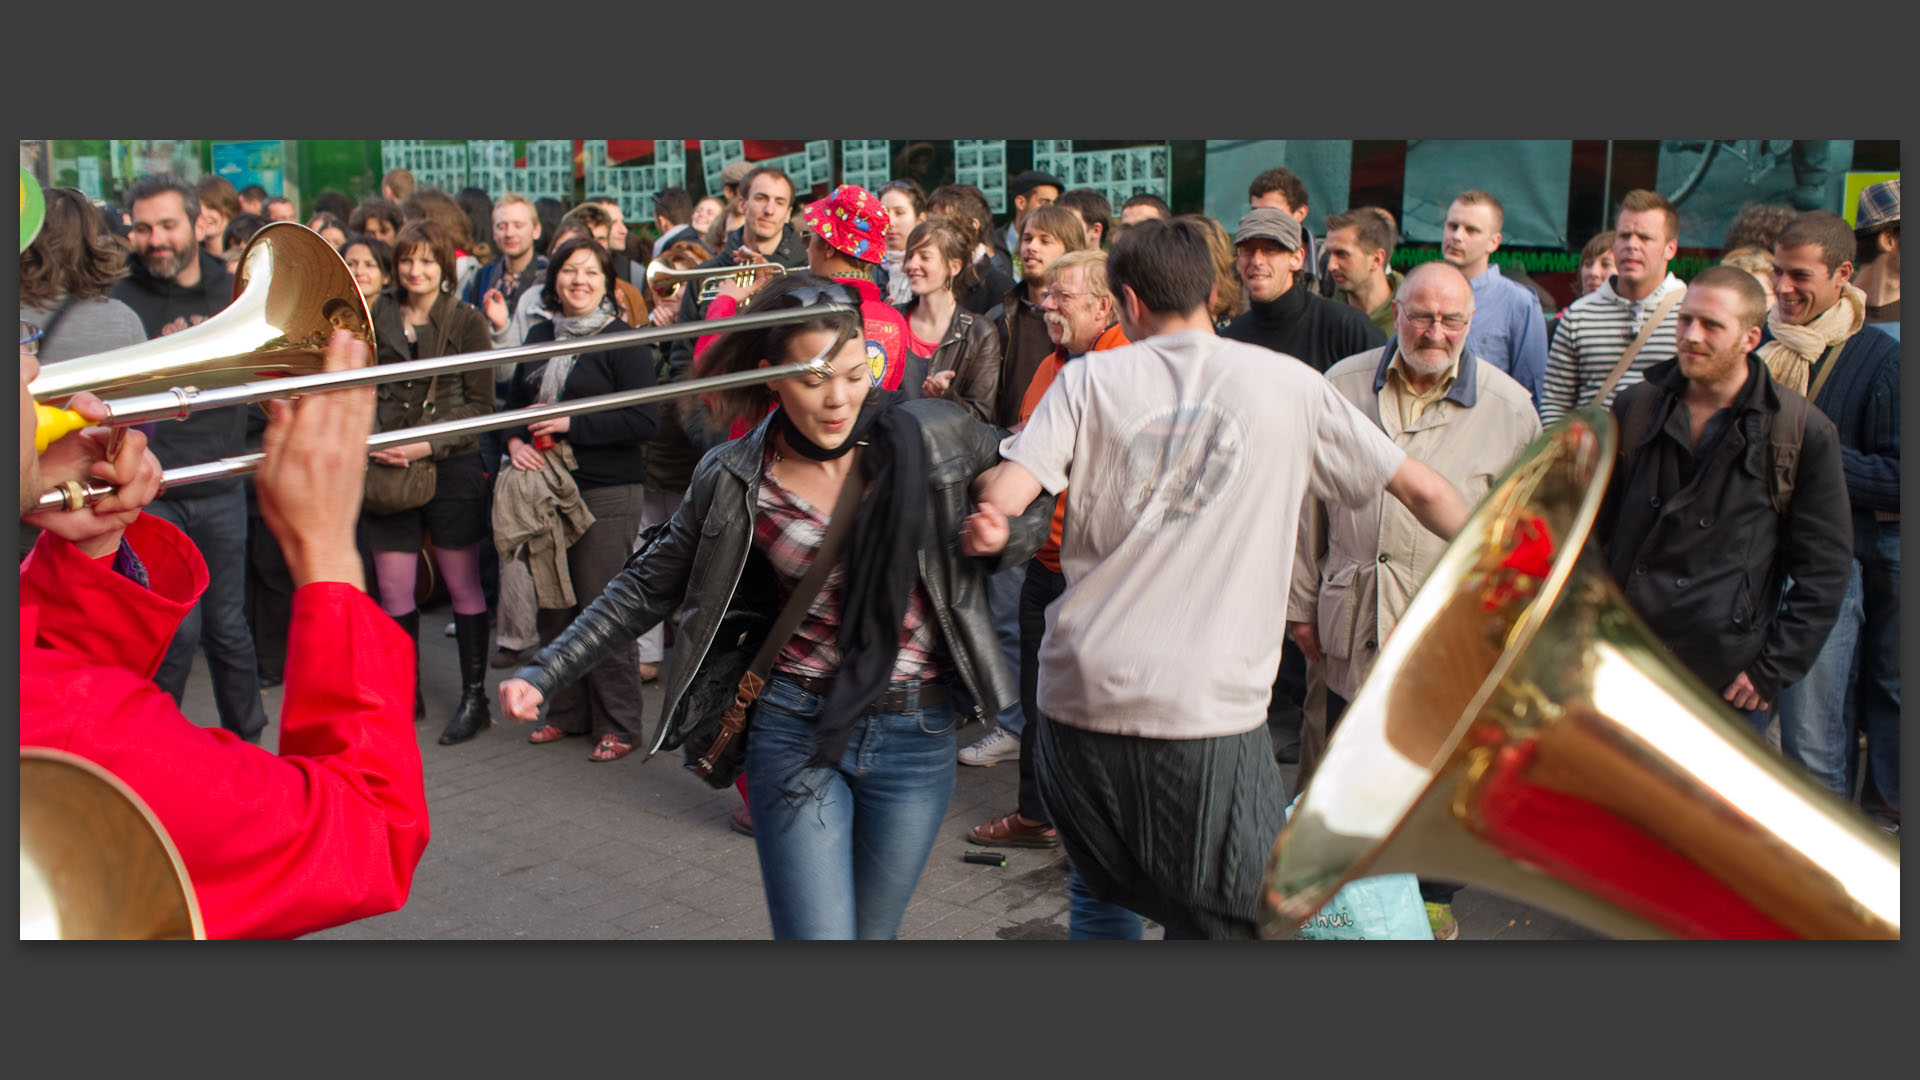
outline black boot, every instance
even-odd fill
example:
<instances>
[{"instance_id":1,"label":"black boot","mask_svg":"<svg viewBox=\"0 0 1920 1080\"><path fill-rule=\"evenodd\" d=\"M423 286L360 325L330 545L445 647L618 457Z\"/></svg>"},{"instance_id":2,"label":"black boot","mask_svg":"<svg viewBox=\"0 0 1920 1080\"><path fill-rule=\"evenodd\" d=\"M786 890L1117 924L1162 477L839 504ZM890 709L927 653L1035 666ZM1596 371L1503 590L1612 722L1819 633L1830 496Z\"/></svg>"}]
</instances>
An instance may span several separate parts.
<instances>
[{"instance_id":1,"label":"black boot","mask_svg":"<svg viewBox=\"0 0 1920 1080\"><path fill-rule=\"evenodd\" d=\"M413 640L416 672L415 714L414 719L418 722L425 719L424 704L419 677L419 611L415 609L403 615L393 617L395 621L409 636Z\"/></svg>"},{"instance_id":2,"label":"black boot","mask_svg":"<svg viewBox=\"0 0 1920 1080\"><path fill-rule=\"evenodd\" d=\"M471 615L455 615L455 626L463 688L459 707L438 740L443 746L471 739L493 722L485 682L488 657L489 628L486 615L479 613Z\"/></svg>"}]
</instances>

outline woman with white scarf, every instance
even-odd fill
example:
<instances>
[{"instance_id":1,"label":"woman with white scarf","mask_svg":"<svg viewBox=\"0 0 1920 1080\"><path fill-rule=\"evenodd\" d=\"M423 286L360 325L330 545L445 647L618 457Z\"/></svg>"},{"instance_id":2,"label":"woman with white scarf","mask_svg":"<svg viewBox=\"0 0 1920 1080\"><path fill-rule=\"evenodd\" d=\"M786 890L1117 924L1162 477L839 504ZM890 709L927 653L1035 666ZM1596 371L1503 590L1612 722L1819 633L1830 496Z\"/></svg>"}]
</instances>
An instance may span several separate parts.
<instances>
[{"instance_id":1,"label":"woman with white scarf","mask_svg":"<svg viewBox=\"0 0 1920 1080\"><path fill-rule=\"evenodd\" d=\"M630 556L642 517L645 445L656 431L657 406L638 405L596 413L542 420L508 433L507 446L513 468L541 469L548 451L564 440L575 459L570 471L595 521L566 552L576 607L540 610L537 623L542 641L551 641L601 592ZM631 644L602 658L585 679L552 696L545 723L528 737L534 743L554 742L568 735L592 734L595 744L589 760L614 761L631 752L642 728L641 687L636 649ZM542 303L555 316L530 328L527 345L631 330L619 317L607 290L614 277L609 251L591 238L572 238L559 245L550 256ZM518 364L506 400L509 409L596 396L654 385L658 359L650 346L635 346Z\"/></svg>"}]
</instances>

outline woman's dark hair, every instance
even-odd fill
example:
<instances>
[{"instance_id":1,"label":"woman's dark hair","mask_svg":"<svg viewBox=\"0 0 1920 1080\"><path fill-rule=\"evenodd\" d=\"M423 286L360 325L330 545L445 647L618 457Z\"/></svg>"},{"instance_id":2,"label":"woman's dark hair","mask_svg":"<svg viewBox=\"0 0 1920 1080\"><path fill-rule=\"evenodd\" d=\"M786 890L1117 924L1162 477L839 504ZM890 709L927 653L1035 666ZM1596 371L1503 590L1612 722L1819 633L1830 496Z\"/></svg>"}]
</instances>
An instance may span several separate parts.
<instances>
[{"instance_id":1,"label":"woman's dark hair","mask_svg":"<svg viewBox=\"0 0 1920 1080\"><path fill-rule=\"evenodd\" d=\"M1116 240L1108 261L1108 282L1118 305L1124 288L1131 288L1148 312L1158 315L1181 315L1206 306L1215 284L1213 258L1204 228L1193 221L1151 219L1122 232Z\"/></svg>"},{"instance_id":2,"label":"woman's dark hair","mask_svg":"<svg viewBox=\"0 0 1920 1080\"><path fill-rule=\"evenodd\" d=\"M343 222L350 218L354 209L354 203L345 194L329 190L321 192L314 200L315 213L330 213Z\"/></svg>"},{"instance_id":3,"label":"woman's dark hair","mask_svg":"<svg viewBox=\"0 0 1920 1080\"><path fill-rule=\"evenodd\" d=\"M110 230L104 215L82 194L71 188L48 188L45 193L45 215L41 232L20 256L20 303L45 308L63 299L82 300L107 297L114 283L128 274L128 245Z\"/></svg>"},{"instance_id":4,"label":"woman's dark hair","mask_svg":"<svg viewBox=\"0 0 1920 1080\"><path fill-rule=\"evenodd\" d=\"M243 246L262 228L269 223L267 218L261 214L243 213L229 222L223 235L223 248L229 250Z\"/></svg>"},{"instance_id":5,"label":"woman's dark hair","mask_svg":"<svg viewBox=\"0 0 1920 1080\"><path fill-rule=\"evenodd\" d=\"M344 235L350 235L352 231L341 217L329 211L318 211L307 223L308 227L317 233L322 232L328 228L336 228Z\"/></svg>"},{"instance_id":6,"label":"woman's dark hair","mask_svg":"<svg viewBox=\"0 0 1920 1080\"><path fill-rule=\"evenodd\" d=\"M442 292L450 292L457 282L456 255L452 237L439 222L429 219L410 221L397 235L392 250L395 265L416 248L425 248L442 270ZM407 294L395 276L396 294L403 297Z\"/></svg>"},{"instance_id":7,"label":"woman's dark hair","mask_svg":"<svg viewBox=\"0 0 1920 1080\"><path fill-rule=\"evenodd\" d=\"M393 248L377 238L363 234L350 234L339 250L343 259L350 248L357 245L366 247L382 271L390 285L396 280L396 269Z\"/></svg>"},{"instance_id":8,"label":"woman's dark hair","mask_svg":"<svg viewBox=\"0 0 1920 1080\"><path fill-rule=\"evenodd\" d=\"M876 200L891 191L897 191L907 196L914 210L916 218L923 217L927 214L927 197L918 184L911 180L897 179L889 182L874 193Z\"/></svg>"},{"instance_id":9,"label":"woman's dark hair","mask_svg":"<svg viewBox=\"0 0 1920 1080\"><path fill-rule=\"evenodd\" d=\"M566 207L560 200L550 197L542 197L534 201L536 217L540 227L540 236L534 240L536 252L547 255L551 263L551 246L548 239L558 231L559 222L566 212Z\"/></svg>"},{"instance_id":10,"label":"woman's dark hair","mask_svg":"<svg viewBox=\"0 0 1920 1080\"><path fill-rule=\"evenodd\" d=\"M456 203L465 211L469 223L470 235L477 241L491 236L493 201L482 188L469 186L461 189L455 197Z\"/></svg>"},{"instance_id":11,"label":"woman's dark hair","mask_svg":"<svg viewBox=\"0 0 1920 1080\"><path fill-rule=\"evenodd\" d=\"M375 219L386 221L396 235L406 222L398 205L387 199L377 196L370 196L357 206L347 219L351 231L357 233L366 233L365 225L367 221Z\"/></svg>"},{"instance_id":12,"label":"woman's dark hair","mask_svg":"<svg viewBox=\"0 0 1920 1080\"><path fill-rule=\"evenodd\" d=\"M862 333L862 321L857 312L822 312L815 317L770 327L724 334L695 361L699 377L753 370L765 359L777 364L786 362L787 343L800 334L825 330L851 339ZM851 294L851 290L825 278L804 271L775 277L751 299L744 310L748 313L787 310L827 302L826 290L838 288ZM774 402L774 395L766 383L713 393L711 409L716 423L724 430L741 418L756 422Z\"/></svg>"},{"instance_id":13,"label":"woman's dark hair","mask_svg":"<svg viewBox=\"0 0 1920 1080\"><path fill-rule=\"evenodd\" d=\"M422 188L408 195L402 205L403 218L408 221L431 220L445 230L455 251L470 251L472 244L466 214L450 196L436 188ZM396 236L396 260L399 256L401 246Z\"/></svg>"},{"instance_id":14,"label":"woman's dark hair","mask_svg":"<svg viewBox=\"0 0 1920 1080\"><path fill-rule=\"evenodd\" d=\"M584 249L592 251L605 279L604 292L601 302L603 306L614 306L613 294L615 278L610 251L589 236L574 236L559 244L550 256L541 295L542 302L548 312L558 316L562 311L557 292L558 273L577 251Z\"/></svg>"},{"instance_id":15,"label":"woman's dark hair","mask_svg":"<svg viewBox=\"0 0 1920 1080\"><path fill-rule=\"evenodd\" d=\"M975 288L979 275L972 262L973 243L968 234L959 224L941 216L930 216L922 219L911 231L905 243L903 255L909 255L924 245L931 245L943 262L959 261L960 269L949 281L948 286L956 296L965 296Z\"/></svg>"}]
</instances>

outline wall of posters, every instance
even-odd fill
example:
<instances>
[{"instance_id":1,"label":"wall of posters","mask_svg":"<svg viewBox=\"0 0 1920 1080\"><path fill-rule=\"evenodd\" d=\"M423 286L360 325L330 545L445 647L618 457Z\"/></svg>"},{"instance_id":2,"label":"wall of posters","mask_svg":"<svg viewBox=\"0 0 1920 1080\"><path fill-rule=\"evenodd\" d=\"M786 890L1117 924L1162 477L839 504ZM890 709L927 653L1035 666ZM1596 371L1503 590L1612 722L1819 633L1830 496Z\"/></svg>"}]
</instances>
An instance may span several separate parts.
<instances>
[{"instance_id":1,"label":"wall of posters","mask_svg":"<svg viewBox=\"0 0 1920 1080\"><path fill-rule=\"evenodd\" d=\"M1006 140L954 140L954 184L976 186L985 197L991 209L996 213L1004 213L1007 208Z\"/></svg>"},{"instance_id":2,"label":"wall of posters","mask_svg":"<svg viewBox=\"0 0 1920 1080\"><path fill-rule=\"evenodd\" d=\"M1116 211L1135 194L1151 194L1169 201L1171 186L1171 150L1166 143L1101 150L1075 150L1072 140L1033 140L1033 168L1061 179L1068 189L1091 188L1102 193Z\"/></svg>"},{"instance_id":3,"label":"wall of posters","mask_svg":"<svg viewBox=\"0 0 1920 1080\"><path fill-rule=\"evenodd\" d=\"M418 187L435 187L451 195L469 184L469 145L442 140L383 140L381 144L381 163L383 172L398 168L409 170Z\"/></svg>"},{"instance_id":4,"label":"wall of posters","mask_svg":"<svg viewBox=\"0 0 1920 1080\"><path fill-rule=\"evenodd\" d=\"M619 203L624 220L633 223L649 223L653 216L653 194L672 187L685 187L686 157L684 142L680 140L651 140L653 152L649 163L637 158L615 163L608 158L608 140L586 140L583 144L583 168L584 196L588 198L611 197Z\"/></svg>"},{"instance_id":5,"label":"wall of posters","mask_svg":"<svg viewBox=\"0 0 1920 1080\"><path fill-rule=\"evenodd\" d=\"M890 142L886 140L841 140L840 145L840 183L858 185L870 191L876 191L891 180Z\"/></svg>"}]
</instances>

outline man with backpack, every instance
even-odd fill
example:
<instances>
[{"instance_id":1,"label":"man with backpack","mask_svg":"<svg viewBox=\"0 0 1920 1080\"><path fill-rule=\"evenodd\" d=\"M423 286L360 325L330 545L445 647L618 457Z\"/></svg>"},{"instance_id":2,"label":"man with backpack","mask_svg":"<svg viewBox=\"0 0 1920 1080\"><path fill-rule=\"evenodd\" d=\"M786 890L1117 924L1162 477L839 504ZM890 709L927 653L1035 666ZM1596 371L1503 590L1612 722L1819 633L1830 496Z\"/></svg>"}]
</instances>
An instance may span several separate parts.
<instances>
[{"instance_id":1,"label":"man with backpack","mask_svg":"<svg viewBox=\"0 0 1920 1080\"><path fill-rule=\"evenodd\" d=\"M1675 358L1646 369L1644 381L1619 392L1610 406L1620 426L1614 473L1595 528L1603 556L1630 604L1680 661L1764 735L1770 708L1783 688L1801 679L1818 655L1840 609L1852 564L1852 534L1836 427L1800 394L1775 382L1756 355L1767 314L1766 295L1750 273L1716 266L1695 277L1678 309Z\"/></svg>"}]
</instances>

